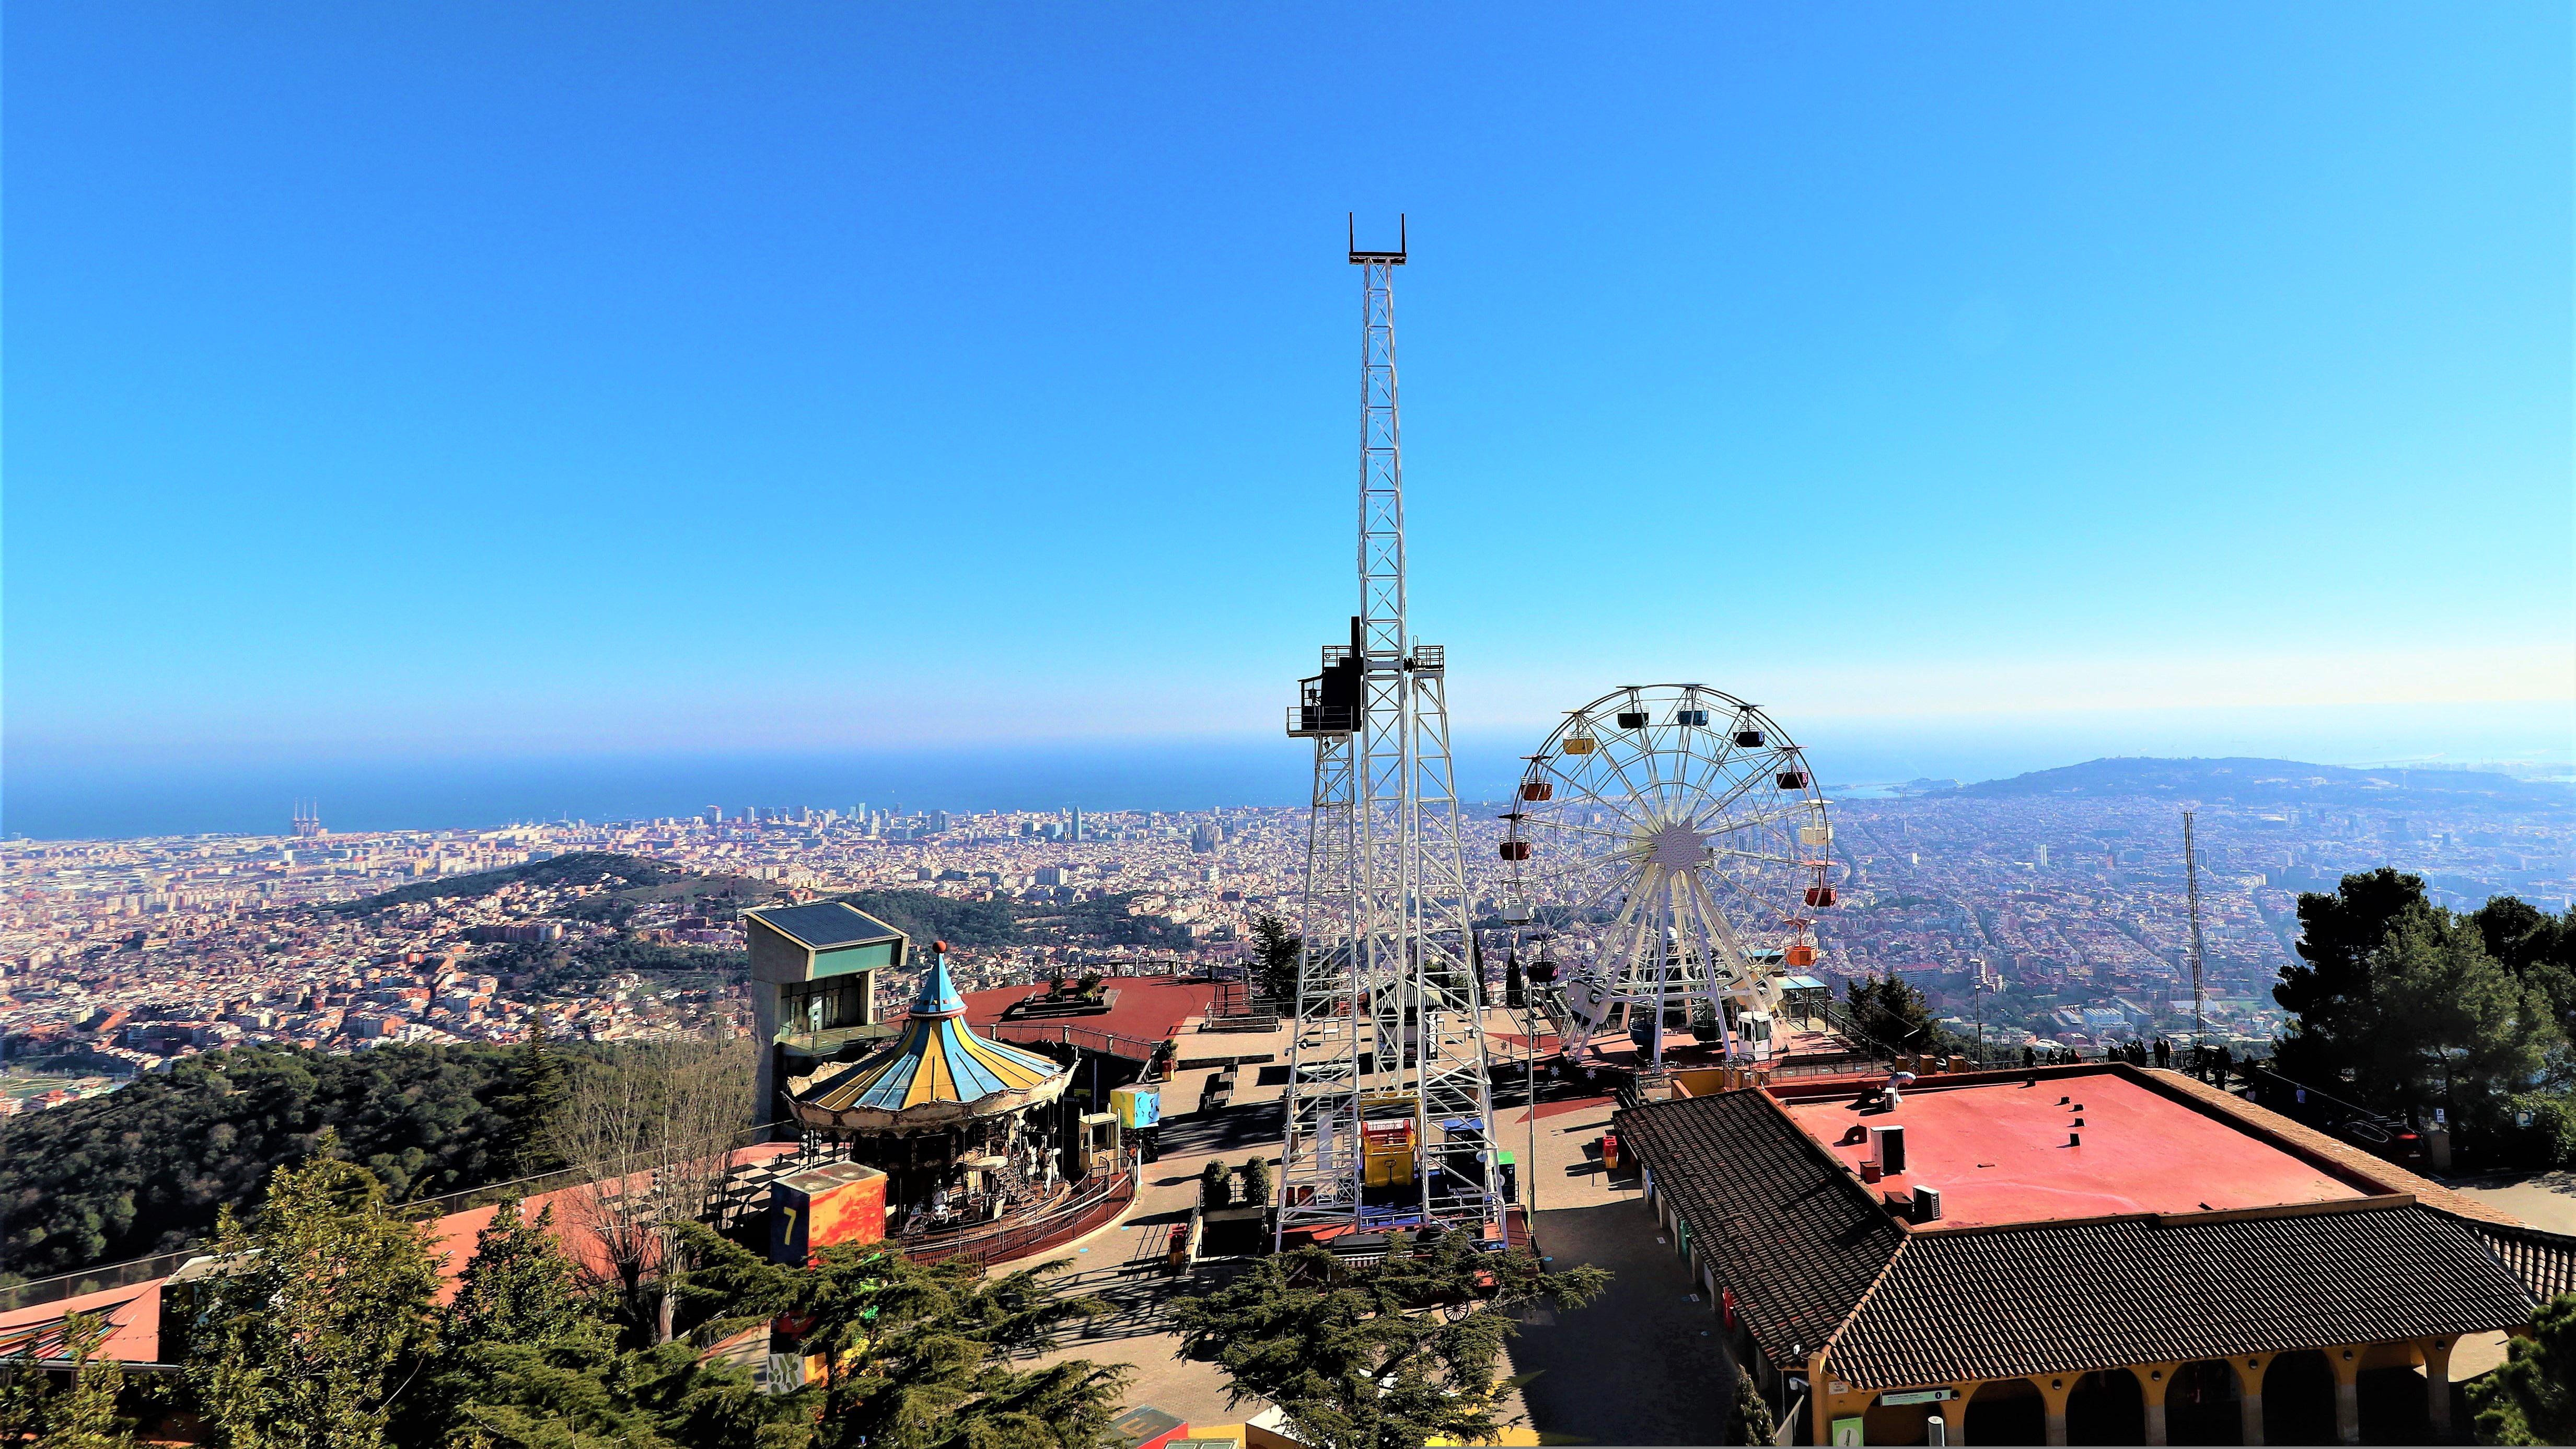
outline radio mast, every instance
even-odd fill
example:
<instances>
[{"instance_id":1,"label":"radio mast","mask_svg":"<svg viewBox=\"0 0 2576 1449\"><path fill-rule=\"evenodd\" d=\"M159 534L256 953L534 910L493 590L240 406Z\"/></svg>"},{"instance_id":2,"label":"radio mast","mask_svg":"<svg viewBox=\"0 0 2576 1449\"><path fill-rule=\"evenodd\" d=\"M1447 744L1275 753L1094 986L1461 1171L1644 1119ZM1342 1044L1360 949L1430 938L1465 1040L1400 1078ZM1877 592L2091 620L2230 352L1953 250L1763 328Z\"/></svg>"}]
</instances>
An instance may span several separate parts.
<instances>
[{"instance_id":1,"label":"radio mast","mask_svg":"<svg viewBox=\"0 0 2576 1449\"><path fill-rule=\"evenodd\" d=\"M1458 1228L1500 1234L1490 1100L1446 710L1444 651L1409 634L1392 274L1407 261L1402 220L1397 250L1360 250L1352 224L1348 260L1363 276L1361 425L1357 564L1361 613L1350 618L1349 642L1323 646L1320 673L1303 681L1286 732L1316 744L1299 981L1286 1099L1279 1237L1296 1228Z\"/></svg>"},{"instance_id":2,"label":"radio mast","mask_svg":"<svg viewBox=\"0 0 2576 1449\"><path fill-rule=\"evenodd\" d=\"M2194 830L2194 811L2184 810L2183 818L2187 881L2187 898L2190 932L2190 962L2193 996L2193 1059L2196 1068L2202 1061L2205 1006L2203 964L2203 935Z\"/></svg>"}]
</instances>

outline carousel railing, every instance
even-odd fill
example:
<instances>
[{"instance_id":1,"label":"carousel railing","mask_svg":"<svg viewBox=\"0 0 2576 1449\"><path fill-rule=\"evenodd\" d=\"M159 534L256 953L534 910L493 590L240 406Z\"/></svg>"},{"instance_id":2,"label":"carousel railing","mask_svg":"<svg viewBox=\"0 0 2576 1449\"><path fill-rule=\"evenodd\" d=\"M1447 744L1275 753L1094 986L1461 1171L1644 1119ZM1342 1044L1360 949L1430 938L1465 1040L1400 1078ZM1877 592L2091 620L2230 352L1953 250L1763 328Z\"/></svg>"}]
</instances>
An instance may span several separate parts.
<instances>
[{"instance_id":1,"label":"carousel railing","mask_svg":"<svg viewBox=\"0 0 2576 1449\"><path fill-rule=\"evenodd\" d=\"M1117 1219L1134 1199L1137 1191L1137 1158L1122 1149L1116 1168L1094 1173L1075 1184L1065 1197L1040 1209L995 1221L904 1236L895 1240L905 1256L920 1261L967 1259L987 1265L1021 1258L1081 1237Z\"/></svg>"}]
</instances>

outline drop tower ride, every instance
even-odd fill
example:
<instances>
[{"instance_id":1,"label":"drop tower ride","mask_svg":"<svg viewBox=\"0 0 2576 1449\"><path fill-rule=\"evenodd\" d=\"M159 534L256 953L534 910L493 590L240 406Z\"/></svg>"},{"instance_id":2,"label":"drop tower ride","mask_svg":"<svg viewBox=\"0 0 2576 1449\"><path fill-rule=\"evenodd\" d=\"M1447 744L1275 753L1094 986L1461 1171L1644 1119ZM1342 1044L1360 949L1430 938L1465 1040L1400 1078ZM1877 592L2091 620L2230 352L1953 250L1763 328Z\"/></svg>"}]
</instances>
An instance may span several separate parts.
<instances>
[{"instance_id":1,"label":"drop tower ride","mask_svg":"<svg viewBox=\"0 0 2576 1449\"><path fill-rule=\"evenodd\" d=\"M1303 681L1286 732L1314 742L1315 759L1277 1228L1281 1243L1339 1226L1362 1232L1435 1227L1499 1239L1502 1219L1478 974L1451 756L1443 650L1410 634L1392 279L1407 253L1402 220L1395 251L1359 250L1353 224L1348 259L1362 277L1361 425L1357 564L1361 612L1351 618L1348 642L1323 646L1320 673Z\"/></svg>"}]
</instances>

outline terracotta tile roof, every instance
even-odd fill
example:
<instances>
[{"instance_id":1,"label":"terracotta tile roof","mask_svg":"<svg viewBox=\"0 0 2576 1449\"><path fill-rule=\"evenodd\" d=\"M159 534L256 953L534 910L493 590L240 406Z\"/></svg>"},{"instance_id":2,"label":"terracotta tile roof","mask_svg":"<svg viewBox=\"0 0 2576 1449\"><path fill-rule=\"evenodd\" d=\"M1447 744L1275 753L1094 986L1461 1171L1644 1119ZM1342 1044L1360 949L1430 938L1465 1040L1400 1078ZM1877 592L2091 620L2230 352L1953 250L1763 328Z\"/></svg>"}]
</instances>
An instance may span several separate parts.
<instances>
[{"instance_id":1,"label":"terracotta tile roof","mask_svg":"<svg viewBox=\"0 0 2576 1449\"><path fill-rule=\"evenodd\" d=\"M1721 1287L1734 1292L1739 1313L1762 1351L1776 1366L1803 1365L1793 1348L1812 1354L1843 1323L1896 1253L1904 1234L1849 1174L1805 1134L1765 1092L1739 1091L1646 1105L1613 1115L1623 1151L1634 1151L1687 1224L1692 1240Z\"/></svg>"},{"instance_id":2,"label":"terracotta tile roof","mask_svg":"<svg viewBox=\"0 0 2576 1449\"><path fill-rule=\"evenodd\" d=\"M1915 1233L1828 1351L1832 1374L1866 1388L1928 1384L2510 1328L2527 1322L2534 1305L2526 1289L2467 1224L2398 1197L2253 1215L2179 1218L2131 1217L2079 1224Z\"/></svg>"},{"instance_id":3,"label":"terracotta tile roof","mask_svg":"<svg viewBox=\"0 0 2576 1449\"><path fill-rule=\"evenodd\" d=\"M1784 1368L1824 1345L1836 1376L1867 1387L1907 1386L2510 1328L2526 1323L2538 1297L2576 1287L2576 1239L2520 1227L2484 1204L2189 1079L2155 1072L2157 1086L2382 1191L2369 1199L2207 1215L2148 1214L1967 1229L1904 1227L1765 1091L1742 1091L1654 1104L1616 1113L1615 1129L1681 1218L1720 1286L1730 1289L1761 1353Z\"/></svg>"},{"instance_id":4,"label":"terracotta tile roof","mask_svg":"<svg viewBox=\"0 0 2576 1449\"><path fill-rule=\"evenodd\" d=\"M2386 1192L2411 1194L2425 1205L2461 1218L2507 1226L2519 1225L2510 1214L2266 1108L2229 1094L2174 1069L2131 1069L2158 1088L2314 1154L2381 1185Z\"/></svg>"},{"instance_id":5,"label":"terracotta tile roof","mask_svg":"<svg viewBox=\"0 0 2576 1449\"><path fill-rule=\"evenodd\" d=\"M2472 1227L2508 1269L2515 1273L2535 1299L2546 1300L2562 1293L2576 1293L2576 1237L2524 1226L2497 1226L2480 1223Z\"/></svg>"}]
</instances>

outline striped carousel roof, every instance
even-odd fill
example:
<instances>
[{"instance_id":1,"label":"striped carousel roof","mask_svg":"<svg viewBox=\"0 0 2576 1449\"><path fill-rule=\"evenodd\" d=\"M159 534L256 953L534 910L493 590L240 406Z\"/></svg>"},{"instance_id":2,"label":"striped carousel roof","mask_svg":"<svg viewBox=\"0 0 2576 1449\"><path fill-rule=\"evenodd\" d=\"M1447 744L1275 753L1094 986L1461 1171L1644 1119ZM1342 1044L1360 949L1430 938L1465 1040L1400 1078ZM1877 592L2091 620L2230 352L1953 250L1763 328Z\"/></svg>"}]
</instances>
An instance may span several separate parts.
<instances>
[{"instance_id":1,"label":"striped carousel roof","mask_svg":"<svg viewBox=\"0 0 2576 1449\"><path fill-rule=\"evenodd\" d=\"M1067 1073L1065 1068L1050 1058L976 1035L962 1020L965 1006L945 966L944 953L936 952L910 1011L904 1032L885 1047L799 1095L799 1106L835 1113L854 1109L901 1113L911 1109L968 1106L997 1095L1032 1093Z\"/></svg>"}]
</instances>

